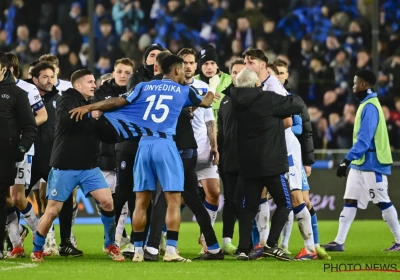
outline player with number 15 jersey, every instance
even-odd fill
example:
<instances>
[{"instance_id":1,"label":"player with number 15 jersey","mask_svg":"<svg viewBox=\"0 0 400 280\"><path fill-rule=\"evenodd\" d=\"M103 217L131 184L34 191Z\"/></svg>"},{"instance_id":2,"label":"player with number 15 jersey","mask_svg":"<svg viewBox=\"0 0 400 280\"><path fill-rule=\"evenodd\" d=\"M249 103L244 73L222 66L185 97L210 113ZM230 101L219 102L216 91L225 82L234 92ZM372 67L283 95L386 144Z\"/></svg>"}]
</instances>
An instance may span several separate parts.
<instances>
[{"instance_id":1,"label":"player with number 15 jersey","mask_svg":"<svg viewBox=\"0 0 400 280\"><path fill-rule=\"evenodd\" d=\"M183 107L194 106L199 106L203 98L197 94L196 90L190 87L181 85L168 78L164 79L141 83L136 86L134 90L127 94L125 98L130 104L112 112L106 112L104 115L111 123L117 131L120 138L130 138L139 136L143 136L140 142L134 169L135 187L134 191L151 191L156 189L156 183L157 177L164 191L183 191L183 170L180 157L174 141L176 126L179 115ZM152 174L151 170L156 170L156 174Z\"/></svg>"}]
</instances>

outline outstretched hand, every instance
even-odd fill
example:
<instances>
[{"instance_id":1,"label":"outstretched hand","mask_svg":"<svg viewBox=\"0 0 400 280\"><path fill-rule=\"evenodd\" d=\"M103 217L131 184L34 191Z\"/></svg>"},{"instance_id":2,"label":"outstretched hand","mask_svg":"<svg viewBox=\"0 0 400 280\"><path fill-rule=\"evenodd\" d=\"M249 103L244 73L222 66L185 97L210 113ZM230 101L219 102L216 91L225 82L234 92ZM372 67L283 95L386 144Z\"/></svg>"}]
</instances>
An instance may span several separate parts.
<instances>
[{"instance_id":1,"label":"outstretched hand","mask_svg":"<svg viewBox=\"0 0 400 280\"><path fill-rule=\"evenodd\" d=\"M76 115L76 121L81 120L82 120L84 115L89 113L90 111L88 105L86 105L74 109L68 112L71 113L71 117L69 118L73 119Z\"/></svg>"}]
</instances>

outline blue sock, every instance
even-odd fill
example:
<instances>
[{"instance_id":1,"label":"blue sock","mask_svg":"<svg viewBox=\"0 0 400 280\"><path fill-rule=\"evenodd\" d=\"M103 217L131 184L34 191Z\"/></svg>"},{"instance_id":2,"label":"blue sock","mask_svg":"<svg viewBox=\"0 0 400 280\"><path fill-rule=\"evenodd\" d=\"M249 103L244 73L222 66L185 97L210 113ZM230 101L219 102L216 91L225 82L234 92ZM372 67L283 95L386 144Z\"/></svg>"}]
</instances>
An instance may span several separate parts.
<instances>
[{"instance_id":1,"label":"blue sock","mask_svg":"<svg viewBox=\"0 0 400 280\"><path fill-rule=\"evenodd\" d=\"M209 246L207 246L208 251L209 250L213 250L221 248L219 247L219 243L218 242L213 245Z\"/></svg>"},{"instance_id":2,"label":"blue sock","mask_svg":"<svg viewBox=\"0 0 400 280\"><path fill-rule=\"evenodd\" d=\"M166 244L168 246L172 246L176 248L177 246L177 240L169 239L167 239Z\"/></svg>"},{"instance_id":3,"label":"blue sock","mask_svg":"<svg viewBox=\"0 0 400 280\"><path fill-rule=\"evenodd\" d=\"M115 218L115 214L114 210L110 211L104 211L102 208L101 213L101 219L104 227L104 231L105 235L104 244L105 248L115 243L115 235L116 227Z\"/></svg>"},{"instance_id":4,"label":"blue sock","mask_svg":"<svg viewBox=\"0 0 400 280\"><path fill-rule=\"evenodd\" d=\"M36 233L34 237L33 244L33 252L39 251L43 251L43 246L44 246L46 241L46 237L43 236L37 232Z\"/></svg>"},{"instance_id":5,"label":"blue sock","mask_svg":"<svg viewBox=\"0 0 400 280\"><path fill-rule=\"evenodd\" d=\"M314 240L314 244L319 244L319 237L318 226L318 222L317 215L313 207L309 210L311 217L312 228Z\"/></svg>"},{"instance_id":6,"label":"blue sock","mask_svg":"<svg viewBox=\"0 0 400 280\"><path fill-rule=\"evenodd\" d=\"M143 241L134 241L134 247L137 248L142 248L144 243Z\"/></svg>"},{"instance_id":7,"label":"blue sock","mask_svg":"<svg viewBox=\"0 0 400 280\"><path fill-rule=\"evenodd\" d=\"M253 247L254 247L260 243L260 238L258 229L257 224L255 219L254 218L252 232L252 237Z\"/></svg>"}]
</instances>

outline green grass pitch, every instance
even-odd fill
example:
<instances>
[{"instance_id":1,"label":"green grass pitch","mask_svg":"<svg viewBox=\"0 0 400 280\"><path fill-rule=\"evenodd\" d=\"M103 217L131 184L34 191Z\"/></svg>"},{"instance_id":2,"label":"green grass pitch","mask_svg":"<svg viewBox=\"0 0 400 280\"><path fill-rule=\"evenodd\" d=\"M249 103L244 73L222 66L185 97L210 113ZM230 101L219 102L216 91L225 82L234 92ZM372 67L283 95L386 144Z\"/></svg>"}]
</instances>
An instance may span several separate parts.
<instances>
[{"instance_id":1,"label":"green grass pitch","mask_svg":"<svg viewBox=\"0 0 400 280\"><path fill-rule=\"evenodd\" d=\"M133 263L127 259L124 263L113 262L101 251L103 234L101 225L75 225L74 231L80 249L84 251L84 256L79 258L49 257L43 263L35 264L30 261L29 256L32 248L31 235L28 236L25 242L27 257L18 259L6 259L0 261L0 280L7 280L25 279L29 280L40 279L62 280L79 279L95 280L102 279L153 279L165 280L170 279L272 279L309 279L400 279L400 273L370 271L348 272L331 272L327 265L334 265L346 264L349 270L350 265L359 264L364 268L368 265L392 265L390 269L396 269L400 271L400 252L381 252L382 249L390 246L393 238L386 224L382 221L355 221L352 226L346 243L345 252L331 254L332 261L323 261L281 262L277 260L268 258L255 261L241 262L227 255L224 261L181 263L163 263L161 257L159 263ZM196 257L201 248L197 243L199 229L196 223L182 223L180 231L179 249L182 256L191 258ZM319 225L320 229L320 243L330 242L336 236L338 221L320 221ZM296 223L293 228L292 237L290 243L290 250L294 255L302 248L302 241ZM222 232L222 223L217 223L215 227L218 237ZM236 229L234 243L237 244L237 231ZM56 235L60 232L56 227Z\"/></svg>"}]
</instances>

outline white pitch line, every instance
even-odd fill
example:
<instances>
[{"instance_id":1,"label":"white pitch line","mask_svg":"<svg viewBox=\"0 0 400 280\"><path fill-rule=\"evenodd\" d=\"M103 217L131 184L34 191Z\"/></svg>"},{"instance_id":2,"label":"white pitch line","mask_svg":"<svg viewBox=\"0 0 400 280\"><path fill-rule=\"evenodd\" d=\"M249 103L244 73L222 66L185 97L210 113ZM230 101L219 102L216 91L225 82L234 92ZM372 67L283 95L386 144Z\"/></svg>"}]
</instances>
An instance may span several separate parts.
<instances>
[{"instance_id":1,"label":"white pitch line","mask_svg":"<svg viewBox=\"0 0 400 280\"><path fill-rule=\"evenodd\" d=\"M2 271L9 270L22 269L29 268L33 268L38 266L37 264L33 264L21 263L12 262L2 261L1 263L6 263L10 264L17 265L19 266L13 266L5 268L0 268L0 272Z\"/></svg>"}]
</instances>

